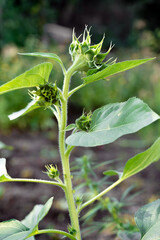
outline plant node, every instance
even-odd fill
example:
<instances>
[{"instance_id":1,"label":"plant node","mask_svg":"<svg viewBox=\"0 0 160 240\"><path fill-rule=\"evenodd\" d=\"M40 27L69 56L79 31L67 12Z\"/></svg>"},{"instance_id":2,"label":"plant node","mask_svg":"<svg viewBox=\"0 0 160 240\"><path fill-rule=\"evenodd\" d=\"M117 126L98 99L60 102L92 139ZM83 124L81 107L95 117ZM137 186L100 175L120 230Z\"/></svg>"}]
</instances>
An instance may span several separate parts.
<instances>
[{"instance_id":1,"label":"plant node","mask_svg":"<svg viewBox=\"0 0 160 240\"><path fill-rule=\"evenodd\" d=\"M71 235L76 236L77 230L76 232L76 228L75 230L71 225L68 225L68 231Z\"/></svg>"}]
</instances>

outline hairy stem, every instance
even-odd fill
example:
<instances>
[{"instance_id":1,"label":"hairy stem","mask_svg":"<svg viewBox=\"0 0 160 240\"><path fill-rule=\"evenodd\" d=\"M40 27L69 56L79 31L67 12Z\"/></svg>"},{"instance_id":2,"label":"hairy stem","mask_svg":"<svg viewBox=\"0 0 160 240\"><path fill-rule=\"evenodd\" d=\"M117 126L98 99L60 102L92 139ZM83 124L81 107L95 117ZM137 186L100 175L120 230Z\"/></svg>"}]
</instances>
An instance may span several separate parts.
<instances>
[{"instance_id":1,"label":"hairy stem","mask_svg":"<svg viewBox=\"0 0 160 240\"><path fill-rule=\"evenodd\" d=\"M73 64L68 70L65 76L63 88L63 99L61 102L61 109L62 113L60 126L59 133L59 146L62 163L65 188L65 190L64 188L66 198L68 205L69 213L72 227L76 230L76 238L77 240L81 240L81 236L80 232L79 221L77 212L73 195L72 183L71 179L71 175L69 163L69 155L67 151L67 154L65 154L66 150L67 150L65 144L65 131L67 123L67 109L68 97L69 85L71 77L76 70L76 65Z\"/></svg>"}]
</instances>

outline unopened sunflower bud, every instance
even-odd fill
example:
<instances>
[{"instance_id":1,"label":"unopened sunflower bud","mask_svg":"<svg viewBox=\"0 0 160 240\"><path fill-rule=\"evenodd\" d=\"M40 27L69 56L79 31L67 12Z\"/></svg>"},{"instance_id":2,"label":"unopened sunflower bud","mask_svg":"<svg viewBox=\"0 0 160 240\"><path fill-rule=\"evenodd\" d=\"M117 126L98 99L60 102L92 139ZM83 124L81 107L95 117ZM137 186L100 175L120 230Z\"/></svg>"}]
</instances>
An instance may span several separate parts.
<instances>
[{"instance_id":1,"label":"unopened sunflower bud","mask_svg":"<svg viewBox=\"0 0 160 240\"><path fill-rule=\"evenodd\" d=\"M36 91L33 91L29 92L32 98L36 99L37 100L39 105L42 106L46 107L46 108L52 105L58 105L60 100L60 96L59 91L56 85L56 83L52 84L53 83L46 83L44 84L39 86Z\"/></svg>"},{"instance_id":2,"label":"unopened sunflower bud","mask_svg":"<svg viewBox=\"0 0 160 240\"><path fill-rule=\"evenodd\" d=\"M76 125L76 127L78 130L89 131L91 124L91 119L92 113L90 112L87 114L83 113L82 116L81 116L77 119L75 123Z\"/></svg>"},{"instance_id":3,"label":"unopened sunflower bud","mask_svg":"<svg viewBox=\"0 0 160 240\"><path fill-rule=\"evenodd\" d=\"M76 71L82 71L87 72L87 76L88 75L100 71L102 66L105 66L103 65L107 62L103 62L106 56L108 55L112 48L112 43L106 53L101 53L101 50L104 39L104 36L99 44L91 45L91 41L90 30L86 29L88 28L86 27L83 34L83 39L81 43L79 39L81 36L78 38L77 38L74 31L73 32L73 38L69 48L69 52L73 61L77 67ZM114 61L109 63L111 64L110 65L115 63ZM89 71L91 72L88 73L88 70Z\"/></svg>"},{"instance_id":4,"label":"unopened sunflower bud","mask_svg":"<svg viewBox=\"0 0 160 240\"><path fill-rule=\"evenodd\" d=\"M48 84L41 85L37 91L36 92L37 95L43 98L44 98L45 101L50 104L54 104L56 105L59 101L60 98L58 89L56 85L57 84L46 83Z\"/></svg>"},{"instance_id":5,"label":"unopened sunflower bud","mask_svg":"<svg viewBox=\"0 0 160 240\"><path fill-rule=\"evenodd\" d=\"M59 172L57 168L57 166L52 166L54 165L50 164L45 166L47 170L47 172L45 172L48 176L49 178L54 179L58 178L59 176Z\"/></svg>"},{"instance_id":6,"label":"unopened sunflower bud","mask_svg":"<svg viewBox=\"0 0 160 240\"><path fill-rule=\"evenodd\" d=\"M76 202L77 207L78 206L82 204L82 198L79 196L77 196L75 200Z\"/></svg>"}]
</instances>

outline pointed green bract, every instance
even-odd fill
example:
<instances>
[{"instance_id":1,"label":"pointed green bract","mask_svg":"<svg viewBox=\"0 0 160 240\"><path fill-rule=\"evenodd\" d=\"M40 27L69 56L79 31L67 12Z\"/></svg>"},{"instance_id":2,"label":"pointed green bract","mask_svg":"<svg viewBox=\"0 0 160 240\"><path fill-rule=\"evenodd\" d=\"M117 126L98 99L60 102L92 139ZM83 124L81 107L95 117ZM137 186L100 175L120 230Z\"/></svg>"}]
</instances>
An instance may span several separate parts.
<instances>
[{"instance_id":1,"label":"pointed green bract","mask_svg":"<svg viewBox=\"0 0 160 240\"><path fill-rule=\"evenodd\" d=\"M7 171L6 166L6 159L4 158L0 158L0 182L5 182L10 180L12 178L8 175Z\"/></svg>"},{"instance_id":2,"label":"pointed green bract","mask_svg":"<svg viewBox=\"0 0 160 240\"><path fill-rule=\"evenodd\" d=\"M155 58L151 58L147 59L131 60L116 63L112 65L110 65L103 70L89 76L83 78L85 84L87 84L103 79L107 77L112 76L118 73L123 72L145 63L154 59Z\"/></svg>"},{"instance_id":3,"label":"pointed green bract","mask_svg":"<svg viewBox=\"0 0 160 240\"><path fill-rule=\"evenodd\" d=\"M47 53L43 52L45 53L41 52L34 52L32 53L18 53L19 55L30 56L41 57L51 59L56 61L57 62L61 65L63 65L62 61L59 56L53 53Z\"/></svg>"},{"instance_id":4,"label":"pointed green bract","mask_svg":"<svg viewBox=\"0 0 160 240\"><path fill-rule=\"evenodd\" d=\"M150 148L143 152L139 154L128 160L123 171L123 175L122 175L121 179L124 180L141 171L151 164L152 163L157 161L160 160L160 138L158 138L155 142Z\"/></svg>"},{"instance_id":5,"label":"pointed green bract","mask_svg":"<svg viewBox=\"0 0 160 240\"><path fill-rule=\"evenodd\" d=\"M39 223L46 215L51 207L53 200L53 198L50 198L46 203L45 205L36 205L30 213L25 219L20 222L21 221L15 220L14 220L3 222L0 223L0 240L25 240L26 238L30 240L34 240L36 238L32 237L28 237L37 229Z\"/></svg>"},{"instance_id":6,"label":"pointed green bract","mask_svg":"<svg viewBox=\"0 0 160 240\"><path fill-rule=\"evenodd\" d=\"M113 142L120 137L127 134L134 133L146 126L150 124L160 118L157 114L150 109L149 106L139 99L134 97L125 102L109 104L94 111L91 119L91 123L89 131L82 131L71 134L66 140L67 145L78 146L90 147L97 146L107 144Z\"/></svg>"},{"instance_id":7,"label":"pointed green bract","mask_svg":"<svg viewBox=\"0 0 160 240\"><path fill-rule=\"evenodd\" d=\"M38 86L43 84L46 82L48 82L49 76L53 66L52 65L51 63L43 63L36 66L22 74L8 82L0 86L0 94L1 94L12 91L13 90L24 88L26 88Z\"/></svg>"},{"instance_id":8,"label":"pointed green bract","mask_svg":"<svg viewBox=\"0 0 160 240\"><path fill-rule=\"evenodd\" d=\"M25 108L17 112L15 112L8 116L10 120L13 120L30 112L36 109L41 107L36 100L32 100Z\"/></svg>"},{"instance_id":9,"label":"pointed green bract","mask_svg":"<svg viewBox=\"0 0 160 240\"><path fill-rule=\"evenodd\" d=\"M137 225L140 230L141 234L141 239L144 240L159 240L160 238L160 199L157 200L142 207L136 212L135 216L135 220Z\"/></svg>"}]
</instances>

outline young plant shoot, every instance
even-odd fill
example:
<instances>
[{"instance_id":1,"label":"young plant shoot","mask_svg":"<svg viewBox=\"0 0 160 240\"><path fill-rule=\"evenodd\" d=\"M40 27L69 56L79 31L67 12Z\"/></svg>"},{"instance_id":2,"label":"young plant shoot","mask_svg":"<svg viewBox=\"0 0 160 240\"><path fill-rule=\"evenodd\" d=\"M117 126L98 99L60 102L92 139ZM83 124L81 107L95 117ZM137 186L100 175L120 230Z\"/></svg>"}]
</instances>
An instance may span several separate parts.
<instances>
[{"instance_id":1,"label":"young plant shoot","mask_svg":"<svg viewBox=\"0 0 160 240\"><path fill-rule=\"evenodd\" d=\"M105 80L118 73L131 69L154 59L154 58L131 60L120 62L107 58L113 46L111 45L106 53L102 53L103 38L99 44L92 45L90 31L85 27L81 42L73 30L73 38L69 48L69 52L71 56L72 64L67 70L62 61L56 54L39 52L29 53L20 53L20 55L40 57L56 61L61 67L64 77L63 85L62 89L58 88L56 83L49 79L53 66L51 62L45 62L34 67L8 82L0 86L0 94L23 88L31 88L35 87L35 90L27 90L31 98L31 102L23 109L8 116L12 120L20 117L38 108L51 111L57 119L59 134L58 142L61 160L63 174L63 178L60 178L61 175L54 162L46 166L45 173L49 176L49 181L36 179L13 178L7 173L6 164L6 159L0 158L0 182L29 182L48 184L56 186L63 190L68 206L70 221L66 227L66 232L58 229L45 229L39 230L38 226L40 221L45 217L52 205L53 198L49 199L45 205L36 205L26 218L22 221L14 220L6 221L0 223L0 240L22 240L26 239L35 240L37 235L46 233L59 234L73 240L80 240L82 239L79 221L79 217L83 214L82 210L101 198L111 190L129 177L139 172L154 162L160 160L160 138L147 150L129 159L122 172L105 170L104 175L118 175L118 180L109 186L104 185L104 190L85 202L82 194L78 199L75 197L72 182L74 179L71 175L70 161L70 156L73 149L80 146L85 147L93 147L111 143L120 137L129 134L134 133L154 122L160 118L148 105L138 98L133 97L124 102L118 103L111 103L97 109L93 112L83 112L74 123L67 125L68 107L68 103L70 96L86 86L100 80ZM74 89L70 90L70 84L73 75L78 72L82 74L82 83ZM71 134L66 139L66 131L71 131ZM141 239L152 239L150 238L143 238L143 232Z\"/></svg>"}]
</instances>

